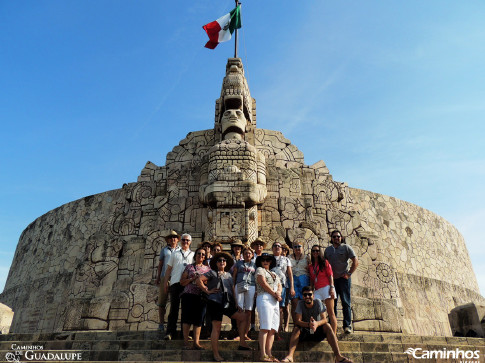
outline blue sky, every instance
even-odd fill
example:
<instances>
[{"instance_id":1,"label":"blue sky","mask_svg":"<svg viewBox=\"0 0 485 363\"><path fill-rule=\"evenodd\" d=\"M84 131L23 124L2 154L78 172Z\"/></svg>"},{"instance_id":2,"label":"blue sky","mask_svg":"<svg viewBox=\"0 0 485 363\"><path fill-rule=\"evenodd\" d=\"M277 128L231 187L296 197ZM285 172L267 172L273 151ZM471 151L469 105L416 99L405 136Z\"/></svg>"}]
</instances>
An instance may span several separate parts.
<instances>
[{"instance_id":1,"label":"blue sky","mask_svg":"<svg viewBox=\"0 0 485 363\"><path fill-rule=\"evenodd\" d=\"M485 27L485 3L481 1L309 1L284 2L244 0L239 54L244 64L251 91L257 102L257 127L281 131L303 152L307 165L323 159L336 180L348 182L349 186L389 195L420 205L440 215L458 227L466 240L483 295L485 291L485 256L482 226L485 219L485 122ZM234 1L199 0L190 2L104 0L62 1L0 1L0 120L2 127L0 150L0 286L2 290L21 231L33 220L53 208L85 196L121 187L123 183L135 181L147 160L163 166L166 154L189 132L213 127L214 101L219 95L227 57L233 56L233 44L222 44L212 51L202 47L208 39L201 26L232 10Z\"/></svg>"}]
</instances>

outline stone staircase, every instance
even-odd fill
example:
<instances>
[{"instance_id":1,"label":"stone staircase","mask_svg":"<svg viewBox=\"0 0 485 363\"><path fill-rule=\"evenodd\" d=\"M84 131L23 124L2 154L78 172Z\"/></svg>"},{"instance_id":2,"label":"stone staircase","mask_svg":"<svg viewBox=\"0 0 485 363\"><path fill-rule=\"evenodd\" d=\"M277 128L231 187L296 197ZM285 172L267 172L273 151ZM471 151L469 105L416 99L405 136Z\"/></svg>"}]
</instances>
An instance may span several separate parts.
<instances>
[{"instance_id":1,"label":"stone staircase","mask_svg":"<svg viewBox=\"0 0 485 363\"><path fill-rule=\"evenodd\" d=\"M119 361L132 362L150 362L213 361L209 340L200 340L205 351L183 350L183 340L164 341L159 331L146 331L122 332L89 331L66 333L32 334L14 334L0 335L0 358L2 362L76 361L115 362ZM355 333L350 335L339 334L339 344L342 354L351 358L356 362L371 363L378 362L478 362L485 363L485 338L431 337L384 333ZM325 341L320 343L300 343L295 354L295 362L333 362L334 358L329 344ZM228 333L223 331L220 342L221 355L229 361L242 362L258 361L257 340L249 342L254 351L237 351L238 342L226 339ZM416 359L404 352L409 349L421 348L420 355L426 350L445 350L480 351L480 359ZM290 333L283 333L282 340L274 342L273 353L277 358L282 359L288 351ZM251 336L257 339L257 333Z\"/></svg>"}]
</instances>

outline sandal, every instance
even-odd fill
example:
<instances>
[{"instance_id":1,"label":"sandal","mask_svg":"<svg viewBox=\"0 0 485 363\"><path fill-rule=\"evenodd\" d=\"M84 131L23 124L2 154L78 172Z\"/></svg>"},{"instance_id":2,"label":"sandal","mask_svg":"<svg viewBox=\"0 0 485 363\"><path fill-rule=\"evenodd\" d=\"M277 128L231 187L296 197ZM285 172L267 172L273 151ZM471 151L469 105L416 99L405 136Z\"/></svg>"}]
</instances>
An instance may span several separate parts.
<instances>
[{"instance_id":1,"label":"sandal","mask_svg":"<svg viewBox=\"0 0 485 363\"><path fill-rule=\"evenodd\" d=\"M272 358L266 355L265 355L259 359L261 360L259 361L264 362L273 362Z\"/></svg>"},{"instance_id":2,"label":"sandal","mask_svg":"<svg viewBox=\"0 0 485 363\"><path fill-rule=\"evenodd\" d=\"M287 362L291 363L294 361L290 358L286 357L282 360L280 361L283 362Z\"/></svg>"},{"instance_id":3,"label":"sandal","mask_svg":"<svg viewBox=\"0 0 485 363\"><path fill-rule=\"evenodd\" d=\"M340 360L335 359L335 362L338 363L353 363L353 361L348 358L344 357L342 358L344 359Z\"/></svg>"},{"instance_id":4,"label":"sandal","mask_svg":"<svg viewBox=\"0 0 485 363\"><path fill-rule=\"evenodd\" d=\"M269 358L272 359L272 362L280 362L277 358L271 355Z\"/></svg>"}]
</instances>

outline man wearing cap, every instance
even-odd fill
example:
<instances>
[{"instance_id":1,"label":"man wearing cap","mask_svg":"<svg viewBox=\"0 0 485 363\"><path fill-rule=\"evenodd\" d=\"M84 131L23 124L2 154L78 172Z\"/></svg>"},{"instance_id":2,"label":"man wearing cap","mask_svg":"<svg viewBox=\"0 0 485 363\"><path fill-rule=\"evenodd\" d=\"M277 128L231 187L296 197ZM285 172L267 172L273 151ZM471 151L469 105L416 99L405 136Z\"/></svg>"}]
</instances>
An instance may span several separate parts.
<instances>
[{"instance_id":1,"label":"man wearing cap","mask_svg":"<svg viewBox=\"0 0 485 363\"><path fill-rule=\"evenodd\" d=\"M159 330L164 333L164 327L166 308L167 298L168 296L166 286L160 282L164 281L164 277L168 266L168 262L173 252L180 250L178 244L180 237L176 231L171 230L165 238L167 245L162 248L160 254L158 267L157 271L157 275L156 284L159 285L159 296L158 300L159 312L159 320L160 318Z\"/></svg>"},{"instance_id":2,"label":"man wearing cap","mask_svg":"<svg viewBox=\"0 0 485 363\"><path fill-rule=\"evenodd\" d=\"M190 251L191 237L189 234L183 234L181 238L181 249L173 252L168 262L168 266L166 271L164 284L166 288L169 286L168 290L170 294L171 305L170 310L165 338L167 340L171 340L173 335L175 335L177 322L179 313L180 295L184 289L184 288L180 283L181 276L187 265L193 262L194 252Z\"/></svg>"},{"instance_id":3,"label":"man wearing cap","mask_svg":"<svg viewBox=\"0 0 485 363\"><path fill-rule=\"evenodd\" d=\"M325 257L329 262L332 268L335 288L337 296L334 306L335 316L337 316L337 305L338 299L340 296L342 305L343 317L343 327L346 334L352 333L351 320L351 280L350 278L352 274L356 269L358 265L358 260L353 249L342 240L342 233L338 230L334 230L331 234L331 239L332 245L326 248L324 254ZM352 262L350 268L348 268L348 262L349 258Z\"/></svg>"}]
</instances>

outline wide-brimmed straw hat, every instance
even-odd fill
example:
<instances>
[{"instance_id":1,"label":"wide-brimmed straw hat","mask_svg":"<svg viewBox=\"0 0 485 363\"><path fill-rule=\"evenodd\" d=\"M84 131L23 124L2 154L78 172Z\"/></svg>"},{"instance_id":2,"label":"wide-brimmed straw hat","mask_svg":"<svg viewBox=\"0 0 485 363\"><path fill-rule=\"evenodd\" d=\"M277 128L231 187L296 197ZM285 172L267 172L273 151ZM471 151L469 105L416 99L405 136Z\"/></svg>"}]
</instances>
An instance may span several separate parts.
<instances>
[{"instance_id":1,"label":"wide-brimmed straw hat","mask_svg":"<svg viewBox=\"0 0 485 363\"><path fill-rule=\"evenodd\" d=\"M271 258L271 261L269 269L271 270L272 268L276 267L276 260L274 256L274 255L267 253L262 253L261 256L258 256L255 263L257 268L260 267L262 267L261 260L264 259Z\"/></svg>"},{"instance_id":2,"label":"wide-brimmed straw hat","mask_svg":"<svg viewBox=\"0 0 485 363\"><path fill-rule=\"evenodd\" d=\"M233 258L229 253L225 252L221 252L217 253L211 258L210 263L211 270L218 271L217 264L217 260L222 257L226 259L226 263L225 270L226 272L229 271L234 264L234 262Z\"/></svg>"},{"instance_id":3,"label":"wide-brimmed straw hat","mask_svg":"<svg viewBox=\"0 0 485 363\"><path fill-rule=\"evenodd\" d=\"M180 241L180 236L176 231L172 230L170 230L169 234L164 237L167 242L168 238L173 237L177 237Z\"/></svg>"},{"instance_id":4,"label":"wide-brimmed straw hat","mask_svg":"<svg viewBox=\"0 0 485 363\"><path fill-rule=\"evenodd\" d=\"M259 243L263 244L263 249L267 248L266 247L266 242L262 239L259 237L257 238L252 242L250 246L254 249L253 245L254 246L256 244L261 244Z\"/></svg>"},{"instance_id":5,"label":"wide-brimmed straw hat","mask_svg":"<svg viewBox=\"0 0 485 363\"><path fill-rule=\"evenodd\" d=\"M238 247L244 248L245 246L240 239L238 239L231 242L231 248L235 246L240 246Z\"/></svg>"},{"instance_id":6,"label":"wide-brimmed straw hat","mask_svg":"<svg viewBox=\"0 0 485 363\"><path fill-rule=\"evenodd\" d=\"M198 248L200 248L207 244L209 244L210 247L212 247L212 242L211 242L207 240L203 241L198 245Z\"/></svg>"}]
</instances>

